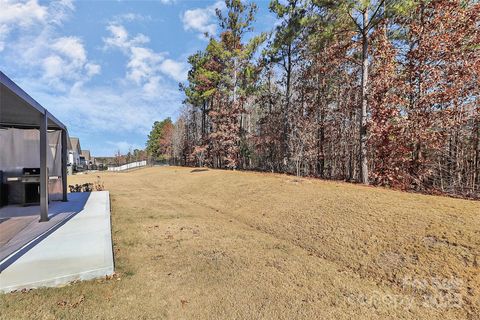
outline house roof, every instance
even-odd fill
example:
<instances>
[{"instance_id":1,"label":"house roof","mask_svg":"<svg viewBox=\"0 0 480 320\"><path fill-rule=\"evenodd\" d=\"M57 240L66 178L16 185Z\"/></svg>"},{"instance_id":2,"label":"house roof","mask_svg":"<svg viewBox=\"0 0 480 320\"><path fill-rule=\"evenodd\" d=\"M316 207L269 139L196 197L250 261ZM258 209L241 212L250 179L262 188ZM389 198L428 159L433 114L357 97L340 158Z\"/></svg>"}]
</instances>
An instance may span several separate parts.
<instances>
[{"instance_id":1,"label":"house roof","mask_svg":"<svg viewBox=\"0 0 480 320\"><path fill-rule=\"evenodd\" d=\"M78 151L76 152L80 155L82 150L81 150L79 138L75 137L70 137L70 139L72 150Z\"/></svg>"},{"instance_id":2,"label":"house roof","mask_svg":"<svg viewBox=\"0 0 480 320\"><path fill-rule=\"evenodd\" d=\"M16 128L39 128L41 118L47 116L48 129L53 130L67 130L65 125L57 119L42 106L24 91L2 72L0 70L0 126Z\"/></svg>"}]
</instances>

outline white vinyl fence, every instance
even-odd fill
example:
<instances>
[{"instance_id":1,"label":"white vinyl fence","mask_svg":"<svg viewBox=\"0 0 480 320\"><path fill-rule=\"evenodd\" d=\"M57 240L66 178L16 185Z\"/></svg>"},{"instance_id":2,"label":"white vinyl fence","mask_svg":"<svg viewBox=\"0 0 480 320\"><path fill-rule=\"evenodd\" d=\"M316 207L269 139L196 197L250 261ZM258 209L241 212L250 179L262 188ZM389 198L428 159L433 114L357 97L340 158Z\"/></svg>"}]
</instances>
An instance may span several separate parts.
<instances>
[{"instance_id":1,"label":"white vinyl fence","mask_svg":"<svg viewBox=\"0 0 480 320\"><path fill-rule=\"evenodd\" d=\"M108 171L121 171L139 167L145 166L147 165L147 161L143 160L145 161L139 161L130 163L116 167L108 167Z\"/></svg>"}]
</instances>

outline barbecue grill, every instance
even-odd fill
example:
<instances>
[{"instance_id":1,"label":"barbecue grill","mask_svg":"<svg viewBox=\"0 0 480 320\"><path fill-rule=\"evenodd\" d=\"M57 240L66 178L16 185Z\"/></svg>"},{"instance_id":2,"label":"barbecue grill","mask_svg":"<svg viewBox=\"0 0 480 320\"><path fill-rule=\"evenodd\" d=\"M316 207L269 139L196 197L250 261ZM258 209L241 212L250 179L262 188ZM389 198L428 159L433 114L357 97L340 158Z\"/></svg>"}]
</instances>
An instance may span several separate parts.
<instances>
[{"instance_id":1,"label":"barbecue grill","mask_svg":"<svg viewBox=\"0 0 480 320\"><path fill-rule=\"evenodd\" d=\"M13 176L6 179L7 183L19 183L23 184L23 190L22 205L26 206L31 205L38 205L40 202L40 168L22 168L22 176ZM49 176L49 180L57 180L60 178L57 176Z\"/></svg>"}]
</instances>

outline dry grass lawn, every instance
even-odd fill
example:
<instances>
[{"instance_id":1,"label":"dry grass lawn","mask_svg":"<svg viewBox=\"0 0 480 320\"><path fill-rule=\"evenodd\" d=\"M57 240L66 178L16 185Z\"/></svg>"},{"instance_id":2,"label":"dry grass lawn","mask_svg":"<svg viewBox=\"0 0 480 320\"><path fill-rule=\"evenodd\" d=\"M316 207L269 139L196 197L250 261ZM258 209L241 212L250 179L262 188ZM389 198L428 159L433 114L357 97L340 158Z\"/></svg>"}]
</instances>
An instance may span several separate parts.
<instances>
[{"instance_id":1,"label":"dry grass lawn","mask_svg":"<svg viewBox=\"0 0 480 320\"><path fill-rule=\"evenodd\" d=\"M61 288L40 289L0 296L0 319L30 318L44 319L347 319L480 319L480 202L399 192L340 183L298 178L282 175L212 170L204 171L175 167L155 167L124 173L100 173L106 188L111 192L114 248L118 278L77 283ZM96 174L73 176L69 183L94 182Z\"/></svg>"}]
</instances>

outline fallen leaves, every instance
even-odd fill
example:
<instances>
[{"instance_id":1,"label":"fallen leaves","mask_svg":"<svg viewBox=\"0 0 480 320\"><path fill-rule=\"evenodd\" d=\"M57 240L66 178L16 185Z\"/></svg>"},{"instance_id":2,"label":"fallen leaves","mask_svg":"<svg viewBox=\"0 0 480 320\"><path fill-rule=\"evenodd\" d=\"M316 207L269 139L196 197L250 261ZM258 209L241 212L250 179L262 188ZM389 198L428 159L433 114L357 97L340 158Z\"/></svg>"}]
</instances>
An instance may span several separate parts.
<instances>
[{"instance_id":1,"label":"fallen leaves","mask_svg":"<svg viewBox=\"0 0 480 320\"><path fill-rule=\"evenodd\" d=\"M115 272L111 275L109 275L105 276L105 280L115 280L119 281L121 280L120 275L120 274Z\"/></svg>"},{"instance_id":2,"label":"fallen leaves","mask_svg":"<svg viewBox=\"0 0 480 320\"><path fill-rule=\"evenodd\" d=\"M188 300L184 299L181 299L180 301L183 308L188 302Z\"/></svg>"},{"instance_id":3,"label":"fallen leaves","mask_svg":"<svg viewBox=\"0 0 480 320\"><path fill-rule=\"evenodd\" d=\"M56 303L57 306L62 307L72 308L76 308L85 301L85 297L82 293L82 295L72 302L71 302L68 300L61 300Z\"/></svg>"}]
</instances>

